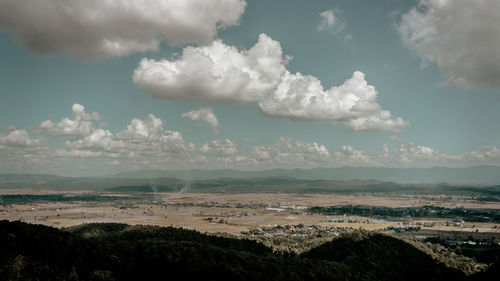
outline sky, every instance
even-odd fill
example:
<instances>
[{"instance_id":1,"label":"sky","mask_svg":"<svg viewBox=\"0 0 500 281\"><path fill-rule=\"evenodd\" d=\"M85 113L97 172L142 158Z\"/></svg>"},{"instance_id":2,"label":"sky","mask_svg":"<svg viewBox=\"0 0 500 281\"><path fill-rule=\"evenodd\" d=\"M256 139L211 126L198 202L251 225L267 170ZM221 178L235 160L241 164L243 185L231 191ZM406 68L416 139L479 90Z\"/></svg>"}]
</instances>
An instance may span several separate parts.
<instances>
[{"instance_id":1,"label":"sky","mask_svg":"<svg viewBox=\"0 0 500 281\"><path fill-rule=\"evenodd\" d=\"M500 165L500 4L500 0L385 0L377 1L347 0L329 1L225 0L99 1L57 0L35 1L0 0L0 173L46 173L74 176L103 175L139 169L239 169L298 168L356 166L393 167L464 167L478 165Z\"/></svg>"}]
</instances>

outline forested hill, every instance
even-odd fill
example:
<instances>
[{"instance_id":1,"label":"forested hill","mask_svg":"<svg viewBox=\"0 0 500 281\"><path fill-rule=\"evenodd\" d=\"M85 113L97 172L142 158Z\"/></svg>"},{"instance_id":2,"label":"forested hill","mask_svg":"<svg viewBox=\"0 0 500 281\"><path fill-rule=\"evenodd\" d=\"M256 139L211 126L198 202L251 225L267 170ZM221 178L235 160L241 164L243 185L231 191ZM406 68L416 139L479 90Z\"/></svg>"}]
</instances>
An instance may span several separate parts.
<instances>
[{"instance_id":1,"label":"forested hill","mask_svg":"<svg viewBox=\"0 0 500 281\"><path fill-rule=\"evenodd\" d=\"M195 231L169 227L131 226L120 224L88 224L62 230L54 228L17 222L0 221L0 280L427 280L466 280L473 279L488 280L488 276L494 277L495 272L470 274L477 271L475 261L451 255L440 257L427 249L391 236L366 232L357 232L341 237L298 256L286 253L275 253L269 248L254 241L205 235Z\"/></svg>"}]
</instances>

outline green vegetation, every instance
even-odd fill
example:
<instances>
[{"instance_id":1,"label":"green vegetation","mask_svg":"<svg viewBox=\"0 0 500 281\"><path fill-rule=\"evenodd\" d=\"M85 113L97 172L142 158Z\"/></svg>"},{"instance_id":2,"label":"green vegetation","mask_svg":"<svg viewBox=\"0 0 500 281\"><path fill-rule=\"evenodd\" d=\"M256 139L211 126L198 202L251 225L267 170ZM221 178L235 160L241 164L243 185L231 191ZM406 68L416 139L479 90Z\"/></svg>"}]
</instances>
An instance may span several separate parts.
<instances>
[{"instance_id":1,"label":"green vegetation","mask_svg":"<svg viewBox=\"0 0 500 281\"><path fill-rule=\"evenodd\" d=\"M87 224L61 230L49 227L18 222L0 221L0 280L150 280L158 278L180 280L452 280L466 280L475 277L479 268L475 261L446 251L442 246L431 246L383 234L361 231L344 234L333 240L299 255L287 252L275 252L270 248L255 241L207 235L194 231L169 227L135 226L120 224ZM484 273L481 278L495 275Z\"/></svg>"},{"instance_id":2,"label":"green vegetation","mask_svg":"<svg viewBox=\"0 0 500 281\"><path fill-rule=\"evenodd\" d=\"M375 232L357 231L342 235L341 237L313 249L301 255L303 257L334 261L342 261L352 268L363 269L358 272L360 279L369 280L377 280L381 275L383 280L414 280L417 275L419 280L442 278L449 280L463 278L463 272L467 275L474 273L477 269L477 265L472 259L454 254L437 245L426 245L417 241L407 240Z\"/></svg>"},{"instance_id":3,"label":"green vegetation","mask_svg":"<svg viewBox=\"0 0 500 281\"><path fill-rule=\"evenodd\" d=\"M500 222L500 210L480 210L476 209L454 208L453 209L433 206L411 207L399 208L379 207L350 205L339 205L341 206L321 207L312 207L308 210L313 213L318 213L328 215L353 215L374 217L393 218L411 217L422 218L451 218L460 219L465 221L478 222Z\"/></svg>"},{"instance_id":4,"label":"green vegetation","mask_svg":"<svg viewBox=\"0 0 500 281\"><path fill-rule=\"evenodd\" d=\"M74 201L83 202L96 202L109 201L115 199L120 199L119 197L109 196L102 196L98 194L85 194L81 195L59 194L38 195L28 194L9 194L0 196L2 200L1 204L7 205L12 204L27 204L37 202L76 202Z\"/></svg>"},{"instance_id":5,"label":"green vegetation","mask_svg":"<svg viewBox=\"0 0 500 281\"><path fill-rule=\"evenodd\" d=\"M121 224L92 224L76 227L63 231L39 225L31 225L19 222L1 221L0 226L0 275L7 280L152 280L158 277L177 280L343 280L343 276L348 276L347 268L340 263L288 257L276 254L270 249L254 241L233 239L205 235L195 231L167 227L163 228L148 226L129 226Z\"/></svg>"},{"instance_id":6,"label":"green vegetation","mask_svg":"<svg viewBox=\"0 0 500 281\"><path fill-rule=\"evenodd\" d=\"M487 264L496 263L500 263L500 245L491 239L475 239L471 236L465 241L460 239L458 240L453 237L429 237L424 240L426 242L430 242L434 244L438 244L443 246L458 253L469 257L473 257L478 262Z\"/></svg>"}]
</instances>

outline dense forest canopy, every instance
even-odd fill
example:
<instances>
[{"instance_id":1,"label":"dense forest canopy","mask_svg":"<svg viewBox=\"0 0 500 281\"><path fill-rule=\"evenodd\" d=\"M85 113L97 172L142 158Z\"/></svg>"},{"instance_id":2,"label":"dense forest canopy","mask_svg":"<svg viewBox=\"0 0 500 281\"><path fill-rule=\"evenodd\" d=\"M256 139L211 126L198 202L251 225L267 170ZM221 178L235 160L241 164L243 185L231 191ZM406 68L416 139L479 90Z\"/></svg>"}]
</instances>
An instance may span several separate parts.
<instances>
[{"instance_id":1,"label":"dense forest canopy","mask_svg":"<svg viewBox=\"0 0 500 281\"><path fill-rule=\"evenodd\" d=\"M499 265L494 265L482 273L481 268L473 259L451 253L438 245L407 240L380 233L364 231L354 231L303 253L298 256L290 252L276 252L256 241L203 234L196 231L170 227L136 226L110 223L88 224L62 229L18 222L0 221L0 279L5 280L151 280L159 276L164 279L185 280L452 280L486 280L494 277Z\"/></svg>"}]
</instances>

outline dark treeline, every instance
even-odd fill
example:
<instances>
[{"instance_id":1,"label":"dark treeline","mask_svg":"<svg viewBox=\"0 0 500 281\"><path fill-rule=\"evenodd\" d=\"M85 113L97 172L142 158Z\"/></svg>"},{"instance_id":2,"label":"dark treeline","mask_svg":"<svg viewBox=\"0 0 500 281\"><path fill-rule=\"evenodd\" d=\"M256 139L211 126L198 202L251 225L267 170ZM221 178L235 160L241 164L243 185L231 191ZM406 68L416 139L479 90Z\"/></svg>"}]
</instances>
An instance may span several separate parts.
<instances>
[{"instance_id":1,"label":"dark treeline","mask_svg":"<svg viewBox=\"0 0 500 281\"><path fill-rule=\"evenodd\" d=\"M443 246L459 254L474 258L478 262L487 264L496 263L500 263L500 245L491 239L473 239L473 237L469 237L467 241L458 241L455 239L448 237L428 237L423 240L426 242L430 242L434 244L438 244Z\"/></svg>"},{"instance_id":2,"label":"dark treeline","mask_svg":"<svg viewBox=\"0 0 500 281\"><path fill-rule=\"evenodd\" d=\"M315 206L309 209L310 212L328 215L344 215L373 216L393 218L409 217L426 218L451 218L460 219L465 221L482 222L500 222L500 210L480 210L476 209L454 208L453 209L433 206L411 207L400 207L396 208L382 207L374 207L354 205L338 205L340 206L322 207Z\"/></svg>"},{"instance_id":3,"label":"dark treeline","mask_svg":"<svg viewBox=\"0 0 500 281\"><path fill-rule=\"evenodd\" d=\"M79 194L75 195L71 194L47 194L43 195L31 194L10 194L6 195L0 195L0 205L21 204L26 204L36 202L93 202L108 201L113 199L117 199L119 197L107 196L102 196L98 194Z\"/></svg>"},{"instance_id":4,"label":"dark treeline","mask_svg":"<svg viewBox=\"0 0 500 281\"><path fill-rule=\"evenodd\" d=\"M473 260L462 257L458 259L454 256L443 258L422 248L395 237L382 234L361 231L347 234L315 248L299 256L286 252L277 253L262 244L250 240L218 237L204 234L194 231L169 227L131 226L120 224L89 224L62 230L49 227L18 222L0 221L0 280L209 280L464 280L473 279L482 274L481 280L487 280L494 273L495 267L484 273L477 273L477 265Z\"/></svg>"}]
</instances>

